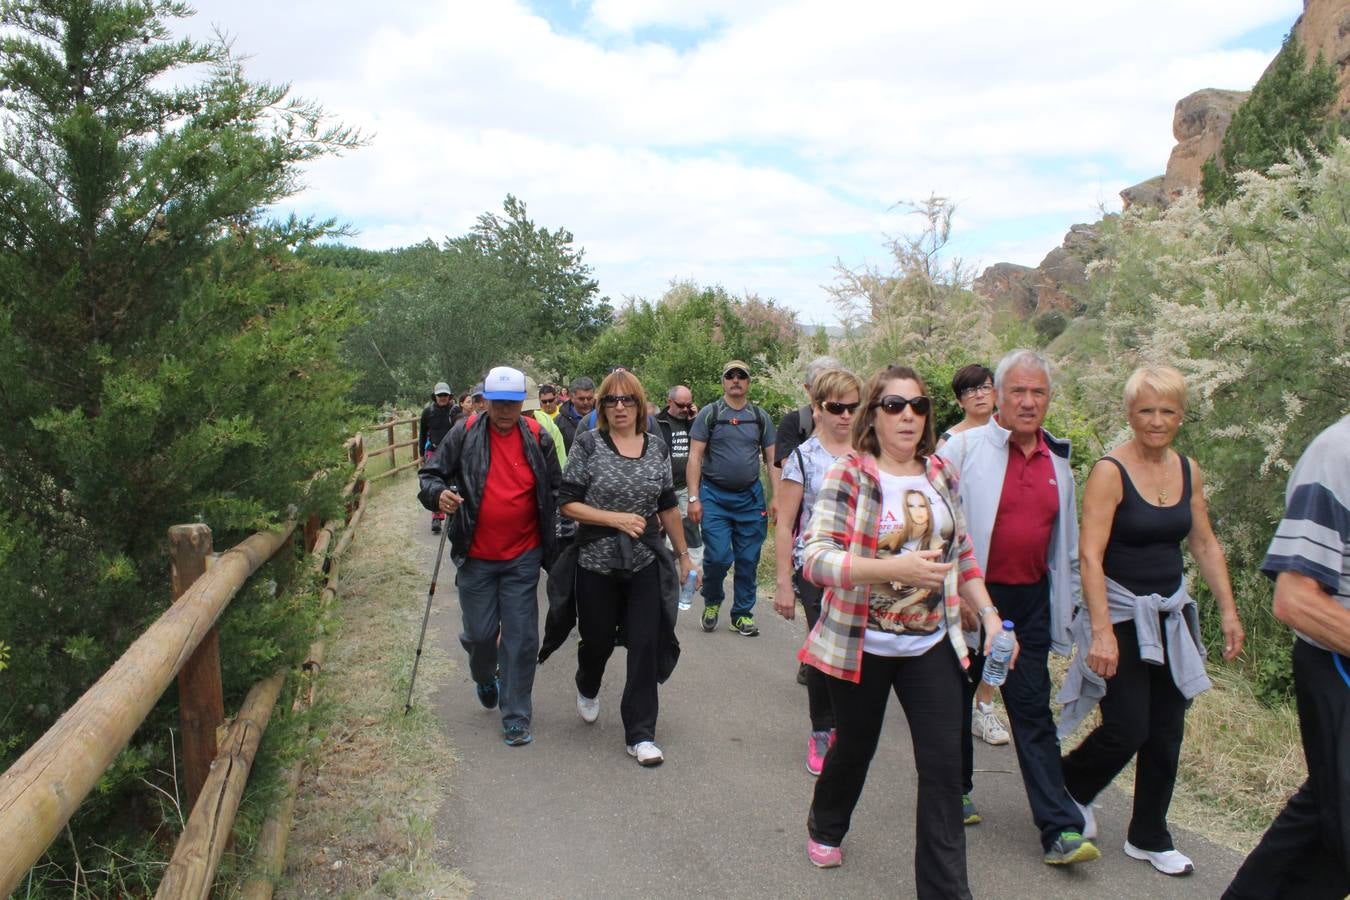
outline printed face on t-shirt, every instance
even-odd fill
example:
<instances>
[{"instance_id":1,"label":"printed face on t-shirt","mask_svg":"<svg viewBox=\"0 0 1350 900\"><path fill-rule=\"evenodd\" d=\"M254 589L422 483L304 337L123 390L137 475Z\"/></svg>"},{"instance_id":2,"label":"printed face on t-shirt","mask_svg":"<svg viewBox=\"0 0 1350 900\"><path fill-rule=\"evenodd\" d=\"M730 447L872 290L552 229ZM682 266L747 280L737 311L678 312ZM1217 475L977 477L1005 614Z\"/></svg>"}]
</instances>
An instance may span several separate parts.
<instances>
[{"instance_id":1,"label":"printed face on t-shirt","mask_svg":"<svg viewBox=\"0 0 1350 900\"><path fill-rule=\"evenodd\" d=\"M878 558L892 557L906 551L941 550L946 554L951 539L951 525L948 515L935 516L934 504L942 503L933 492L912 485L927 482L921 476L913 479L898 479L906 485L898 488L883 482L883 509L878 538ZM869 627L897 634L930 634L942 621L942 591L917 588L894 582L889 584L872 585L869 598ZM935 518L940 522L940 531L934 533Z\"/></svg>"}]
</instances>

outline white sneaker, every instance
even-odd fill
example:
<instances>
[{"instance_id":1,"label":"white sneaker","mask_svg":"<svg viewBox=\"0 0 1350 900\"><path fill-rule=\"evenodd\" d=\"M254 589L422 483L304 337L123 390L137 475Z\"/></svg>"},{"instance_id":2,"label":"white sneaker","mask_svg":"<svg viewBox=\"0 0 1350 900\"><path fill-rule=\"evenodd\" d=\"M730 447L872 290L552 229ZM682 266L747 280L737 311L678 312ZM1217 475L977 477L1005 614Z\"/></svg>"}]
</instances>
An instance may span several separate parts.
<instances>
[{"instance_id":1,"label":"white sneaker","mask_svg":"<svg viewBox=\"0 0 1350 900\"><path fill-rule=\"evenodd\" d=\"M972 717L972 734L989 744L997 746L1007 744L1010 739L1009 733L995 711L993 704L987 704L976 702L976 707Z\"/></svg>"},{"instance_id":2,"label":"white sneaker","mask_svg":"<svg viewBox=\"0 0 1350 900\"><path fill-rule=\"evenodd\" d=\"M634 745L626 746L627 753L635 758L640 765L647 767L660 765L664 760L663 754L660 748L651 741L642 741Z\"/></svg>"},{"instance_id":3,"label":"white sneaker","mask_svg":"<svg viewBox=\"0 0 1350 900\"><path fill-rule=\"evenodd\" d=\"M1155 852L1142 850L1126 841L1124 845L1124 853L1134 859L1150 862L1152 866L1160 872L1172 876L1181 876L1190 874L1194 872L1193 861L1175 849Z\"/></svg>"},{"instance_id":4,"label":"white sneaker","mask_svg":"<svg viewBox=\"0 0 1350 900\"><path fill-rule=\"evenodd\" d=\"M1083 817L1084 825L1081 833L1084 839L1091 840L1095 840L1098 835L1098 830L1094 812L1091 803L1085 805L1077 802L1070 794L1070 798Z\"/></svg>"},{"instance_id":5,"label":"white sneaker","mask_svg":"<svg viewBox=\"0 0 1350 900\"><path fill-rule=\"evenodd\" d=\"M600 710L600 701L598 697L592 698L587 698L578 691L577 698L577 710L579 715L582 720L588 723L594 723L598 718Z\"/></svg>"}]
</instances>

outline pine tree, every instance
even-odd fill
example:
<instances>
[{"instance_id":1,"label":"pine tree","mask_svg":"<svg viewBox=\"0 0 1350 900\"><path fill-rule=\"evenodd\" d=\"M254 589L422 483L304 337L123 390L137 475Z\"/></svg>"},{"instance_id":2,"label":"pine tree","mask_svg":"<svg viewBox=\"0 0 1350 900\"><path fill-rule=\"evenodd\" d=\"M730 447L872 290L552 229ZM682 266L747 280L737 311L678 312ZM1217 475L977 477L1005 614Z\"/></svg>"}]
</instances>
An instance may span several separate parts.
<instances>
[{"instance_id":1,"label":"pine tree","mask_svg":"<svg viewBox=\"0 0 1350 900\"><path fill-rule=\"evenodd\" d=\"M268 222L263 211L295 190L301 164L358 145L359 134L327 123L318 105L289 97L287 86L248 81L225 43L174 39L167 23L191 13L186 4L164 0L28 0L0 4L0 645L9 647L0 722L0 768L58 716L163 607L166 527L201 519L215 529L217 546L228 547L247 531L334 503L341 443L352 417L338 348L355 306L331 274L298 261L293 249L332 230L329 221ZM250 662L273 668L288 649L289 623L252 617L263 639Z\"/></svg>"},{"instance_id":2,"label":"pine tree","mask_svg":"<svg viewBox=\"0 0 1350 900\"><path fill-rule=\"evenodd\" d=\"M1201 192L1207 203L1225 202L1235 195L1237 187L1236 173L1246 170L1266 172L1273 166L1286 160L1291 152L1305 158L1327 153L1334 143L1338 130L1332 112L1338 89L1335 70L1320 53L1311 67L1307 66L1306 54L1296 35L1290 32L1274 62L1236 112L1225 134L1219 154L1205 162L1202 172Z\"/></svg>"}]
</instances>

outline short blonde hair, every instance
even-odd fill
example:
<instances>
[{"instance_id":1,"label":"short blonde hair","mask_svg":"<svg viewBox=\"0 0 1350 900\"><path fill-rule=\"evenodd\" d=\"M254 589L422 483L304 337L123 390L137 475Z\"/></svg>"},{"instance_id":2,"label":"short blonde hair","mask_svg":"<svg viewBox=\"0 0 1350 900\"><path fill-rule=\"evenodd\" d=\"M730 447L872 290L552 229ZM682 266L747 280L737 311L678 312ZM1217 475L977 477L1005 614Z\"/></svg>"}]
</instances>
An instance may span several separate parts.
<instances>
[{"instance_id":1,"label":"short blonde hair","mask_svg":"<svg viewBox=\"0 0 1350 900\"><path fill-rule=\"evenodd\" d=\"M1124 388L1124 400L1127 414L1142 391L1146 388L1163 398L1176 402L1183 412L1186 408L1186 382L1181 372L1174 367L1163 365L1152 365L1138 367L1128 378Z\"/></svg>"},{"instance_id":2,"label":"short blonde hair","mask_svg":"<svg viewBox=\"0 0 1350 900\"><path fill-rule=\"evenodd\" d=\"M608 416L602 401L604 396L629 394L635 397L637 401L634 409L636 433L640 435L646 430L645 418L647 414L647 401L640 381L629 370L619 369L606 376L596 393L597 427L604 432L610 432Z\"/></svg>"},{"instance_id":3,"label":"short blonde hair","mask_svg":"<svg viewBox=\"0 0 1350 900\"><path fill-rule=\"evenodd\" d=\"M813 404L818 407L831 398L845 396L851 391L858 393L861 401L862 382L855 374L841 368L830 368L818 372L812 382L811 397Z\"/></svg>"}]
</instances>

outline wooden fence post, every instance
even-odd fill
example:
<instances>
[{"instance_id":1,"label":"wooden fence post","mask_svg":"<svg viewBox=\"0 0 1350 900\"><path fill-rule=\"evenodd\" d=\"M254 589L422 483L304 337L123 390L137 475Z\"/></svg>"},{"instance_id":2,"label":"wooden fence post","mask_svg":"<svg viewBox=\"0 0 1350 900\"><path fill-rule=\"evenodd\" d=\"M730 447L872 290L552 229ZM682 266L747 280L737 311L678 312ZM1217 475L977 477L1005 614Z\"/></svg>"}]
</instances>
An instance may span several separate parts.
<instances>
[{"instance_id":1,"label":"wooden fence post","mask_svg":"<svg viewBox=\"0 0 1350 900\"><path fill-rule=\"evenodd\" d=\"M321 518L316 514L308 517L304 524L303 537L303 542L304 550L306 554L312 553L316 545L319 532L321 529Z\"/></svg>"},{"instance_id":2,"label":"wooden fence post","mask_svg":"<svg viewBox=\"0 0 1350 900\"><path fill-rule=\"evenodd\" d=\"M195 803L217 752L216 730L224 721L223 695L217 626L212 627L178 673L181 739L183 750L183 775L188 812ZM206 561L212 551L212 533L204 523L170 527L172 601L177 601L206 570Z\"/></svg>"},{"instance_id":3,"label":"wooden fence post","mask_svg":"<svg viewBox=\"0 0 1350 900\"><path fill-rule=\"evenodd\" d=\"M365 459L364 440L362 435L357 434L349 449L349 457L354 467L360 468ZM360 494L364 489L365 480L363 471L361 471L354 488L354 494Z\"/></svg>"},{"instance_id":4,"label":"wooden fence post","mask_svg":"<svg viewBox=\"0 0 1350 900\"><path fill-rule=\"evenodd\" d=\"M392 448L396 442L395 431L395 427L392 423L392 413L391 416L391 423L386 427L389 448L390 464L391 469L396 465L396 460L397 450Z\"/></svg>"}]
</instances>

